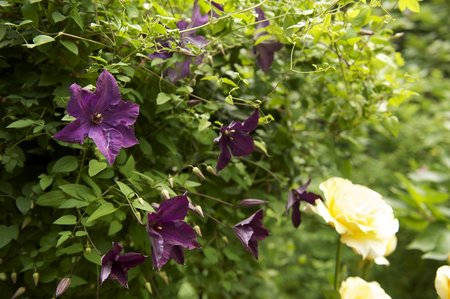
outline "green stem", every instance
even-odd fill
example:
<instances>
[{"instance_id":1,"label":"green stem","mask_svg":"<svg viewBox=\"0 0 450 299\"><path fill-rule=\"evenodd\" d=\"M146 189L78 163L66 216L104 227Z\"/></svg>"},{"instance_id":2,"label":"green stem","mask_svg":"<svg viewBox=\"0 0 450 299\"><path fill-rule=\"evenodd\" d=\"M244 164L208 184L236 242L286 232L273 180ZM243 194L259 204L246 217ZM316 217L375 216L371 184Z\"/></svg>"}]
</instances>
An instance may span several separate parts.
<instances>
[{"instance_id":1,"label":"green stem","mask_svg":"<svg viewBox=\"0 0 450 299\"><path fill-rule=\"evenodd\" d=\"M74 183L78 184L81 178L81 175L83 167L86 157L87 150L85 149L83 149L83 153L80 165L79 171L77 175L76 182Z\"/></svg>"},{"instance_id":2,"label":"green stem","mask_svg":"<svg viewBox=\"0 0 450 299\"><path fill-rule=\"evenodd\" d=\"M334 278L334 290L338 290L339 275L340 269L340 262L341 264L340 258L341 248L340 235L337 240L336 256L336 260Z\"/></svg>"}]
</instances>

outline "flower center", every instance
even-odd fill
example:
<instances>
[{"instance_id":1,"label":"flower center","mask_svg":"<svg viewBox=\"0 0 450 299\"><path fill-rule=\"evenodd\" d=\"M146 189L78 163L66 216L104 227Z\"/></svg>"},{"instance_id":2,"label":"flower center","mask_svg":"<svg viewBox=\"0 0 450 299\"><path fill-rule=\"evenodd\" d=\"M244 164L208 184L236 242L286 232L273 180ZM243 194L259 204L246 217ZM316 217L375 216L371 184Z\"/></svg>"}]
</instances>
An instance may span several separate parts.
<instances>
[{"instance_id":1,"label":"flower center","mask_svg":"<svg viewBox=\"0 0 450 299\"><path fill-rule=\"evenodd\" d=\"M100 124L103 120L103 115L100 113L94 113L92 116L91 120L93 124Z\"/></svg>"}]
</instances>

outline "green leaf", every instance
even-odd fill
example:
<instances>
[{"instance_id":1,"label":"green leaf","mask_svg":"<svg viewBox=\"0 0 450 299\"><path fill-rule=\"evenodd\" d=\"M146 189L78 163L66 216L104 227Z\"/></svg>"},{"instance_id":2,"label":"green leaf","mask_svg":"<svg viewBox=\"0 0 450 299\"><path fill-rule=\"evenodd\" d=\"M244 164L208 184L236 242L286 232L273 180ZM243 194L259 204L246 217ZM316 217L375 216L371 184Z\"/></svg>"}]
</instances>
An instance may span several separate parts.
<instances>
[{"instance_id":1,"label":"green leaf","mask_svg":"<svg viewBox=\"0 0 450 299\"><path fill-rule=\"evenodd\" d=\"M72 234L71 231L63 231L58 233L60 236L56 244L56 247L58 247L64 243L64 242L70 238Z\"/></svg>"},{"instance_id":2,"label":"green leaf","mask_svg":"<svg viewBox=\"0 0 450 299\"><path fill-rule=\"evenodd\" d=\"M20 212L24 215L30 210L32 205L32 201L30 198L21 196L16 199L16 205Z\"/></svg>"},{"instance_id":3,"label":"green leaf","mask_svg":"<svg viewBox=\"0 0 450 299\"><path fill-rule=\"evenodd\" d=\"M86 223L90 223L100 218L110 214L116 211L118 209L114 207L114 205L108 202L105 202L92 213L87 220Z\"/></svg>"},{"instance_id":4,"label":"green leaf","mask_svg":"<svg viewBox=\"0 0 450 299\"><path fill-rule=\"evenodd\" d=\"M156 100L157 104L157 105L161 105L171 100L171 97L165 93L164 92L160 92L158 95Z\"/></svg>"},{"instance_id":5,"label":"green leaf","mask_svg":"<svg viewBox=\"0 0 450 299\"><path fill-rule=\"evenodd\" d=\"M121 223L116 220L113 220L110 224L108 232L108 235L111 236L115 234L121 230L123 226L122 225Z\"/></svg>"},{"instance_id":6,"label":"green leaf","mask_svg":"<svg viewBox=\"0 0 450 299\"><path fill-rule=\"evenodd\" d=\"M395 137L397 137L399 132L399 121L397 117L395 116L390 116L386 118L385 117L383 124L386 129Z\"/></svg>"},{"instance_id":7,"label":"green leaf","mask_svg":"<svg viewBox=\"0 0 450 299\"><path fill-rule=\"evenodd\" d=\"M50 186L53 182L53 176L44 174L42 174L37 177L40 178L39 184L42 190L44 190Z\"/></svg>"},{"instance_id":8,"label":"green leaf","mask_svg":"<svg viewBox=\"0 0 450 299\"><path fill-rule=\"evenodd\" d=\"M62 225L75 225L77 222L77 217L73 215L65 215L63 216L62 216L53 222L53 224Z\"/></svg>"},{"instance_id":9,"label":"green leaf","mask_svg":"<svg viewBox=\"0 0 450 299\"><path fill-rule=\"evenodd\" d=\"M400 11L404 11L404 10L408 9L413 12L417 12L416 13L420 12L420 6L418 0L399 0L398 4Z\"/></svg>"},{"instance_id":10,"label":"green leaf","mask_svg":"<svg viewBox=\"0 0 450 299\"><path fill-rule=\"evenodd\" d=\"M23 128L28 127L34 124L35 122L34 120L28 119L24 119L22 120L18 120L13 122L9 124L6 128Z\"/></svg>"},{"instance_id":11,"label":"green leaf","mask_svg":"<svg viewBox=\"0 0 450 299\"><path fill-rule=\"evenodd\" d=\"M219 80L223 83L230 85L234 87L238 87L238 85L231 80L227 78L222 78Z\"/></svg>"},{"instance_id":12,"label":"green leaf","mask_svg":"<svg viewBox=\"0 0 450 299\"><path fill-rule=\"evenodd\" d=\"M129 186L119 181L116 181L116 183L118 186L123 195L127 198L130 199L134 197L135 193Z\"/></svg>"},{"instance_id":13,"label":"green leaf","mask_svg":"<svg viewBox=\"0 0 450 299\"><path fill-rule=\"evenodd\" d=\"M66 200L57 208L61 209L78 208L85 207L89 205L89 203L88 202L75 199L70 199Z\"/></svg>"},{"instance_id":14,"label":"green leaf","mask_svg":"<svg viewBox=\"0 0 450 299\"><path fill-rule=\"evenodd\" d=\"M0 225L0 249L9 244L13 239L17 240L19 232L18 226L14 225L10 226L2 225Z\"/></svg>"},{"instance_id":15,"label":"green leaf","mask_svg":"<svg viewBox=\"0 0 450 299\"><path fill-rule=\"evenodd\" d=\"M78 10L74 9L73 9L70 14L70 15L75 22L79 27L82 31L83 29L83 22L79 13Z\"/></svg>"},{"instance_id":16,"label":"green leaf","mask_svg":"<svg viewBox=\"0 0 450 299\"><path fill-rule=\"evenodd\" d=\"M84 185L76 184L66 184L59 186L59 187L63 192L75 198L90 202L95 200L97 197L90 188Z\"/></svg>"},{"instance_id":17,"label":"green leaf","mask_svg":"<svg viewBox=\"0 0 450 299\"><path fill-rule=\"evenodd\" d=\"M51 191L47 193L45 193L42 195L36 200L36 204L41 206L54 207L58 207L65 201L66 197L63 192L59 191Z\"/></svg>"},{"instance_id":18,"label":"green leaf","mask_svg":"<svg viewBox=\"0 0 450 299\"><path fill-rule=\"evenodd\" d=\"M83 249L83 245L79 243L75 243L65 248L57 250L56 255L59 256L65 254L69 254L69 255L77 253L82 252L84 248Z\"/></svg>"},{"instance_id":19,"label":"green leaf","mask_svg":"<svg viewBox=\"0 0 450 299\"><path fill-rule=\"evenodd\" d=\"M199 132L204 130L208 128L211 124L211 122L205 119L200 119L198 127L198 129L197 129Z\"/></svg>"},{"instance_id":20,"label":"green leaf","mask_svg":"<svg viewBox=\"0 0 450 299\"><path fill-rule=\"evenodd\" d=\"M71 52L75 55L79 55L77 54L79 53L77 45L74 42L66 40L60 40L60 43Z\"/></svg>"},{"instance_id":21,"label":"green leaf","mask_svg":"<svg viewBox=\"0 0 450 299\"><path fill-rule=\"evenodd\" d=\"M52 18L55 23L61 22L61 21L65 20L66 17L63 15L58 11L54 11L52 14Z\"/></svg>"},{"instance_id":22,"label":"green leaf","mask_svg":"<svg viewBox=\"0 0 450 299\"><path fill-rule=\"evenodd\" d=\"M88 173L90 177L94 176L102 171L107 168L107 163L105 162L100 162L97 160L90 160L89 163Z\"/></svg>"},{"instance_id":23,"label":"green leaf","mask_svg":"<svg viewBox=\"0 0 450 299\"><path fill-rule=\"evenodd\" d=\"M71 172L77 169L79 164L77 158L74 156L64 156L56 161L52 168L52 172L55 173L66 173Z\"/></svg>"},{"instance_id":24,"label":"green leaf","mask_svg":"<svg viewBox=\"0 0 450 299\"><path fill-rule=\"evenodd\" d=\"M93 250L92 250L88 253L85 251L83 255L86 259L87 260L92 263L97 264L95 265L101 266L101 256Z\"/></svg>"},{"instance_id":25,"label":"green leaf","mask_svg":"<svg viewBox=\"0 0 450 299\"><path fill-rule=\"evenodd\" d=\"M28 48L32 48L45 44L55 41L56 40L52 37L47 35L39 35L33 38L33 44L27 44L23 45L26 46Z\"/></svg>"},{"instance_id":26,"label":"green leaf","mask_svg":"<svg viewBox=\"0 0 450 299\"><path fill-rule=\"evenodd\" d=\"M132 203L134 208L146 211L147 212L153 212L155 211L153 207L147 202L145 200L136 198L137 199L134 199Z\"/></svg>"}]
</instances>

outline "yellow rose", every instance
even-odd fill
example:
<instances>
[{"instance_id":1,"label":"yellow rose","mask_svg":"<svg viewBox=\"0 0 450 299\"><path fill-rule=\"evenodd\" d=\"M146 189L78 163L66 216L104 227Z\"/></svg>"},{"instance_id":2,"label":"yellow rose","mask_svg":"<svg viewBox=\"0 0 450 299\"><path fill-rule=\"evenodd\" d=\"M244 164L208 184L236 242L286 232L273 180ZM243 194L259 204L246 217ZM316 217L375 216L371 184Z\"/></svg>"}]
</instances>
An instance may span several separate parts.
<instances>
[{"instance_id":1,"label":"yellow rose","mask_svg":"<svg viewBox=\"0 0 450 299\"><path fill-rule=\"evenodd\" d=\"M358 299L362 298L367 299L392 299L381 287L377 282L368 282L358 277L349 277L344 281L342 283L339 292L341 299Z\"/></svg>"},{"instance_id":2,"label":"yellow rose","mask_svg":"<svg viewBox=\"0 0 450 299\"><path fill-rule=\"evenodd\" d=\"M350 247L365 259L372 259L378 264L390 264L385 257L394 251L396 246L397 240L395 235L399 228L399 222L394 216L393 209L385 202L380 194L364 186L355 184L348 180L343 178L333 177L321 183L319 187L324 192L324 202L320 200L315 201L317 206L316 211L328 223L334 227L341 236L341 241Z\"/></svg>"},{"instance_id":3,"label":"yellow rose","mask_svg":"<svg viewBox=\"0 0 450 299\"><path fill-rule=\"evenodd\" d=\"M439 294L440 299L450 299L450 266L441 266L441 267L437 269L435 281L435 286L438 296Z\"/></svg>"}]
</instances>

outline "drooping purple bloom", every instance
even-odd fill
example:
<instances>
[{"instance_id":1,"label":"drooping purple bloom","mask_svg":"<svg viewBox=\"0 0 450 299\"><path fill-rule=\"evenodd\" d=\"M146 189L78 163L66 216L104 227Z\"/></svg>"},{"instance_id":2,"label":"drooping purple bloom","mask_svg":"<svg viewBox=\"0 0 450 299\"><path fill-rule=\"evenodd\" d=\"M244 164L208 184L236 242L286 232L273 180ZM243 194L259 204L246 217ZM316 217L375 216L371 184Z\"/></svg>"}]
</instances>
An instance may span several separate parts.
<instances>
[{"instance_id":1,"label":"drooping purple bloom","mask_svg":"<svg viewBox=\"0 0 450 299\"><path fill-rule=\"evenodd\" d=\"M184 257L183 248L190 250L200 247L196 239L196 234L192 227L187 224L184 220L189 208L189 202L186 194L174 197L162 202L154 213L148 213L147 231L150 238L152 249L151 255L154 267L160 270L171 258L180 264L184 264Z\"/></svg>"},{"instance_id":2,"label":"drooping purple bloom","mask_svg":"<svg viewBox=\"0 0 450 299\"><path fill-rule=\"evenodd\" d=\"M277 41L273 38L270 38L265 40L254 46L253 50L256 56L258 64L265 73L269 73L268 72L274 60L274 53L282 48L282 44ZM255 10L257 14L256 22L260 22L256 26L255 40L257 40L261 37L269 34L262 29L266 27L270 24L266 18L261 8L257 7Z\"/></svg>"},{"instance_id":3,"label":"drooping purple bloom","mask_svg":"<svg viewBox=\"0 0 450 299\"><path fill-rule=\"evenodd\" d=\"M259 114L258 110L255 110L253 114L243 122L233 121L227 126L222 126L220 136L213 140L219 143L221 152L216 166L217 171L219 171L225 167L231 160L231 156L246 156L252 153L255 149L253 139L249 134L256 129L258 124Z\"/></svg>"},{"instance_id":4,"label":"drooping purple bloom","mask_svg":"<svg viewBox=\"0 0 450 299\"><path fill-rule=\"evenodd\" d=\"M114 78L109 72L105 70L100 75L97 81L95 93L87 90L76 84L70 85L71 97L68 103L67 110L68 114L76 118L76 120L70 123L53 136L62 141L76 143L82 143L86 137L90 137L94 142L99 150L105 157L110 165L113 164L121 148L128 148L138 143L132 126L135 122L139 114L139 105L132 102L126 102L121 99L119 88Z\"/></svg>"},{"instance_id":5,"label":"drooping purple bloom","mask_svg":"<svg viewBox=\"0 0 450 299\"><path fill-rule=\"evenodd\" d=\"M146 257L142 254L133 252L121 254L123 247L118 243L114 242L111 249L104 255L103 255L101 260L102 266L101 270L100 279L102 284L106 279L111 278L118 281L124 287L128 288L128 277L127 273L129 269L137 266L145 261Z\"/></svg>"},{"instance_id":6,"label":"drooping purple bloom","mask_svg":"<svg viewBox=\"0 0 450 299\"><path fill-rule=\"evenodd\" d=\"M321 197L315 193L306 191L312 179L308 179L308 181L297 189L293 189L289 192L288 197L288 201L286 207L286 215L292 207L292 216L291 220L294 227L298 228L301 223L300 203L303 201L308 203L314 205L316 199L321 199Z\"/></svg>"},{"instance_id":7,"label":"drooping purple bloom","mask_svg":"<svg viewBox=\"0 0 450 299\"><path fill-rule=\"evenodd\" d=\"M247 250L258 260L258 242L266 238L269 234L268 230L264 227L262 222L263 218L263 210L261 209L246 219L234 225L233 229L235 234Z\"/></svg>"}]
</instances>

